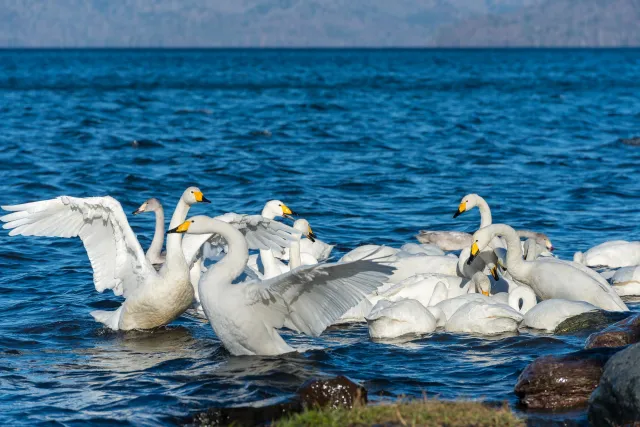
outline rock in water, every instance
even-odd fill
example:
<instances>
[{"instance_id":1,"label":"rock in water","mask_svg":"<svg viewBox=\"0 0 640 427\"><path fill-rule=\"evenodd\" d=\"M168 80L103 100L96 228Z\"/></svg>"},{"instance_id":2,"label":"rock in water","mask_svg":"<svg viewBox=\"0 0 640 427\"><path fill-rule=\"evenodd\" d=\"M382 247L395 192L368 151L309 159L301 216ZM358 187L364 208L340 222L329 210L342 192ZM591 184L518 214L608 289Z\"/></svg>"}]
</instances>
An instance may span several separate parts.
<instances>
[{"instance_id":1,"label":"rock in water","mask_svg":"<svg viewBox=\"0 0 640 427\"><path fill-rule=\"evenodd\" d=\"M596 331L630 316L630 313L624 312L613 312L601 311L599 310L585 313L572 317L564 321L557 326L553 334L563 335L568 334L588 333Z\"/></svg>"},{"instance_id":2,"label":"rock in water","mask_svg":"<svg viewBox=\"0 0 640 427\"><path fill-rule=\"evenodd\" d=\"M601 331L590 335L586 343L585 348L614 347L620 347L636 343L640 341L640 315L635 315L613 324Z\"/></svg>"},{"instance_id":3,"label":"rock in water","mask_svg":"<svg viewBox=\"0 0 640 427\"><path fill-rule=\"evenodd\" d=\"M590 395L597 386L603 371L604 366L611 356L621 350L618 348L605 348L601 349L583 350L577 352L559 356L546 356L538 358L528 366L520 375L514 390L522 404L532 409L563 409L586 406Z\"/></svg>"},{"instance_id":4,"label":"rock in water","mask_svg":"<svg viewBox=\"0 0 640 427\"><path fill-rule=\"evenodd\" d=\"M260 407L249 407L211 408L205 412L195 415L189 424L197 426L224 426L228 425L241 426L254 426L267 424L284 416L295 413L302 412L303 408L299 401L295 401L281 403Z\"/></svg>"},{"instance_id":5,"label":"rock in water","mask_svg":"<svg viewBox=\"0 0 640 427\"><path fill-rule=\"evenodd\" d=\"M621 351L610 359L606 366L599 385L589 400L589 410L588 414L590 422L595 426L616 425L628 425L640 422L640 363L640 344L636 344Z\"/></svg>"},{"instance_id":6,"label":"rock in water","mask_svg":"<svg viewBox=\"0 0 640 427\"><path fill-rule=\"evenodd\" d=\"M303 406L307 408L320 407L326 407L333 408L344 407L351 408L356 404L367 404L367 392L365 388L356 384L344 376L339 376L335 378L327 380L310 380L303 384L298 391L298 395Z\"/></svg>"}]
</instances>

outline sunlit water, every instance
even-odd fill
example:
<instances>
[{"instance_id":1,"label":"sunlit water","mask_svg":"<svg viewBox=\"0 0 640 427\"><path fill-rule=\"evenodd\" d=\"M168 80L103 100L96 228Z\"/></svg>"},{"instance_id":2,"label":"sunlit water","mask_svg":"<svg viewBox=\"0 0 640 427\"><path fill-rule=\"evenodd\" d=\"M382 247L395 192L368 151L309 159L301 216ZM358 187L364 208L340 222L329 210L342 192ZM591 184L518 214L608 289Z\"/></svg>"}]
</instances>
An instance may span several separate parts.
<instances>
[{"instance_id":1,"label":"sunlit water","mask_svg":"<svg viewBox=\"0 0 640 427\"><path fill-rule=\"evenodd\" d=\"M640 135L640 51L489 51L0 51L0 203L8 204L63 196L113 195L129 213L151 196L159 197L170 210L185 187L196 183L214 203L193 208L193 214L258 213L266 200L280 198L309 220L320 239L337 244L336 256L366 242L402 246L421 228L473 231L480 221L476 211L451 219L461 197L473 191L484 196L493 208L494 221L549 233L562 258L608 239L639 239L640 148L623 144L619 139ZM363 383L375 399L402 395L481 398L516 403L512 390L519 372L538 355L572 351L582 347L585 337L559 337L530 334L486 339L440 333L407 343L385 344L370 342L365 325L331 329L318 339L287 335L292 344L311 349L301 354L281 357L229 357L207 324L185 317L156 332L111 333L92 320L90 310L117 307L118 297L94 291L90 266L80 240L10 237L0 232L0 420L10 424L58 421L67 425L122 421L137 425L171 424L190 413L213 406L246 404L289 395L307 378L343 374ZM143 215L129 219L145 248L150 242L154 218ZM584 420L584 412L557 415L558 419Z\"/></svg>"}]
</instances>

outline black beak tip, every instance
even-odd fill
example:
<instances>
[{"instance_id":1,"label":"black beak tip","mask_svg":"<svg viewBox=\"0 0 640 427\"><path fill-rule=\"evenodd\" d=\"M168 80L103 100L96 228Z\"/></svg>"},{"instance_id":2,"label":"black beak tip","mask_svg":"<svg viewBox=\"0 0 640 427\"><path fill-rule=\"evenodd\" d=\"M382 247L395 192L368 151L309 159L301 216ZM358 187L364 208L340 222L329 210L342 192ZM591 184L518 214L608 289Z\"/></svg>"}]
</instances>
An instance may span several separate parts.
<instances>
[{"instance_id":1,"label":"black beak tip","mask_svg":"<svg viewBox=\"0 0 640 427\"><path fill-rule=\"evenodd\" d=\"M467 261L467 265L469 265L474 261L475 257L476 256L471 255L471 257L470 255Z\"/></svg>"},{"instance_id":2,"label":"black beak tip","mask_svg":"<svg viewBox=\"0 0 640 427\"><path fill-rule=\"evenodd\" d=\"M203 195L201 202L204 203L211 203L211 201L205 197Z\"/></svg>"},{"instance_id":3,"label":"black beak tip","mask_svg":"<svg viewBox=\"0 0 640 427\"><path fill-rule=\"evenodd\" d=\"M131 215L136 215L140 213L138 209L137 209L131 213L133 214Z\"/></svg>"},{"instance_id":4,"label":"black beak tip","mask_svg":"<svg viewBox=\"0 0 640 427\"><path fill-rule=\"evenodd\" d=\"M463 213L464 212L462 212L459 210L455 212L453 216L453 218L456 218Z\"/></svg>"},{"instance_id":5,"label":"black beak tip","mask_svg":"<svg viewBox=\"0 0 640 427\"><path fill-rule=\"evenodd\" d=\"M177 227L172 229L171 229L167 231L167 234L172 234L177 233Z\"/></svg>"},{"instance_id":6,"label":"black beak tip","mask_svg":"<svg viewBox=\"0 0 640 427\"><path fill-rule=\"evenodd\" d=\"M307 236L308 238L311 242L315 242L316 238L315 234L313 233L311 233Z\"/></svg>"}]
</instances>

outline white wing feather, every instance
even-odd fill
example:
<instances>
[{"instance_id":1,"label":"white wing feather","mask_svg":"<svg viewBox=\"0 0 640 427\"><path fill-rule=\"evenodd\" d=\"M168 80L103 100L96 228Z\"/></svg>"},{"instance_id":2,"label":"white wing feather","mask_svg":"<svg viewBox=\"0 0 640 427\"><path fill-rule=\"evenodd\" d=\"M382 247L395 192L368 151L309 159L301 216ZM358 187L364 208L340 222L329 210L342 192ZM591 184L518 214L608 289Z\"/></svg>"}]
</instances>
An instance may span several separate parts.
<instances>
[{"instance_id":1,"label":"white wing feather","mask_svg":"<svg viewBox=\"0 0 640 427\"><path fill-rule=\"evenodd\" d=\"M382 285L395 268L391 266L369 260L360 260L346 263L319 264L300 267L282 275L262 282L246 283L245 292L246 301L276 328L283 327L285 323L308 335L317 336L349 310Z\"/></svg>"},{"instance_id":2,"label":"white wing feather","mask_svg":"<svg viewBox=\"0 0 640 427\"><path fill-rule=\"evenodd\" d=\"M1 207L5 210L13 213L0 217L0 221L5 222L2 228L11 230L9 235L64 237L64 238L79 237L83 242L93 269L94 284L97 291L102 292L106 289L112 289L116 295L129 295L145 282L149 274L157 274L154 268L145 257L144 252L130 226L119 202L111 197L78 198L63 196L54 199Z\"/></svg>"}]
</instances>

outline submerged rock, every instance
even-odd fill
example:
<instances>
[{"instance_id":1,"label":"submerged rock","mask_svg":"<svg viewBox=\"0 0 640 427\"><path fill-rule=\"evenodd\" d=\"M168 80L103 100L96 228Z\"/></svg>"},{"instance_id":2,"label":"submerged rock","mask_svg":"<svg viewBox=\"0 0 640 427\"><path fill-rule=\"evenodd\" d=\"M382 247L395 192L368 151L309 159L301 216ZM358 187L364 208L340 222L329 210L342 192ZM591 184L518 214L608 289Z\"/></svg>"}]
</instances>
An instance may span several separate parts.
<instances>
[{"instance_id":1,"label":"submerged rock","mask_svg":"<svg viewBox=\"0 0 640 427\"><path fill-rule=\"evenodd\" d=\"M317 407L324 408L352 407L357 404L367 404L367 390L342 375L332 379L313 379L306 382L299 388L295 396L288 401L260 407L251 407L211 408L205 412L195 415L190 424L200 426L209 425L221 426L225 425L246 426L265 425L284 416L300 412Z\"/></svg>"},{"instance_id":2,"label":"submerged rock","mask_svg":"<svg viewBox=\"0 0 640 427\"><path fill-rule=\"evenodd\" d=\"M612 312L600 310L583 313L567 319L558 325L553 333L560 335L583 333L588 333L600 330L605 327L626 318L630 316L631 314L627 312Z\"/></svg>"},{"instance_id":3,"label":"submerged rock","mask_svg":"<svg viewBox=\"0 0 640 427\"><path fill-rule=\"evenodd\" d=\"M599 383L605 364L611 356L621 349L603 348L601 349L583 350L565 355L540 357L530 364L520 375L514 390L523 405L532 409L563 409L586 406L590 395Z\"/></svg>"},{"instance_id":4,"label":"submerged rock","mask_svg":"<svg viewBox=\"0 0 640 427\"><path fill-rule=\"evenodd\" d=\"M367 390L363 387L356 384L344 376L339 376L335 378L327 380L310 380L303 384L298 391L298 395L303 406L307 408L316 407L326 407L333 408L344 407L351 408L356 404L367 404Z\"/></svg>"},{"instance_id":5,"label":"submerged rock","mask_svg":"<svg viewBox=\"0 0 640 427\"><path fill-rule=\"evenodd\" d=\"M640 421L640 366L638 362L640 358L640 344L636 344L621 351L611 358L606 365L598 387L590 398L588 416L592 425L601 426L610 425L610 426L635 424Z\"/></svg>"},{"instance_id":6,"label":"submerged rock","mask_svg":"<svg viewBox=\"0 0 640 427\"><path fill-rule=\"evenodd\" d=\"M609 326L603 330L590 335L586 343L585 348L614 347L620 347L640 342L640 315L635 315L623 320L615 323Z\"/></svg>"}]
</instances>

